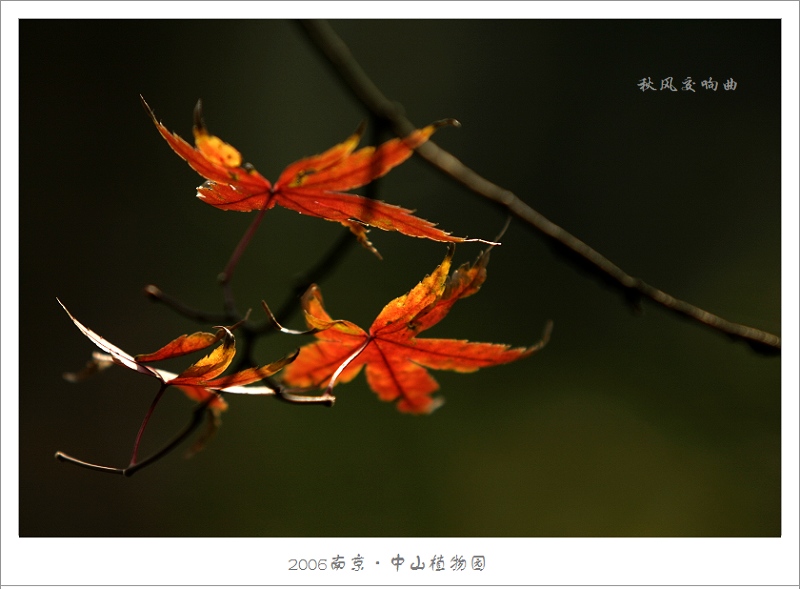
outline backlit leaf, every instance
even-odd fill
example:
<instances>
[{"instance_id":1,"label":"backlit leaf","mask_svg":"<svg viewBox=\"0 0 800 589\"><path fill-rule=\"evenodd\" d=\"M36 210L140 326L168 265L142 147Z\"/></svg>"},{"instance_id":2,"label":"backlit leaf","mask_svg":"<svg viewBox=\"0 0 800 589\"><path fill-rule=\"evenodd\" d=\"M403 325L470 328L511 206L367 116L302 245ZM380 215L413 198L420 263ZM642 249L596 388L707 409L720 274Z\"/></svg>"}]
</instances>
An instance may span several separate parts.
<instances>
[{"instance_id":1,"label":"backlit leaf","mask_svg":"<svg viewBox=\"0 0 800 589\"><path fill-rule=\"evenodd\" d=\"M268 395L275 395L275 389L266 386L252 387L245 386L262 380L273 375L295 359L297 352L264 366L250 368L225 376L220 376L229 366L235 354L235 340L230 328L220 328L216 334L204 332L180 336L153 353L133 356L122 350L83 325L58 301L74 323L103 353L95 353L92 359L81 372L75 374L67 373L64 378L75 382L114 363L157 379L166 385L179 387L190 399L201 402L215 396L209 407L217 412L224 411L228 403L217 393ZM151 367L147 363L176 357L208 348L222 339L222 343L206 356L193 364L179 374Z\"/></svg>"},{"instance_id":2,"label":"backlit leaf","mask_svg":"<svg viewBox=\"0 0 800 589\"><path fill-rule=\"evenodd\" d=\"M365 226L443 242L484 241L453 236L437 228L435 224L415 216L412 210L344 192L364 186L402 163L441 126L459 124L454 119L448 119L431 124L404 137L389 140L379 146L356 149L364 130L364 123L346 140L320 154L302 159L286 167L273 185L250 165L242 163L242 156L235 148L208 132L202 117L200 101L195 108L194 147L160 123L142 97L143 103L159 132L173 150L207 181L197 189L197 196L206 203L223 210L246 212L267 209L278 205L305 215L340 223L352 231L363 245L377 254L376 250L366 237Z\"/></svg>"},{"instance_id":3,"label":"backlit leaf","mask_svg":"<svg viewBox=\"0 0 800 589\"><path fill-rule=\"evenodd\" d=\"M529 348L514 348L501 344L471 342L463 340L417 338L419 333L431 327L443 319L456 301L476 293L486 278L488 251L482 254L474 264L465 264L449 276L453 251L452 246L443 262L429 275L407 293L388 303L366 331L348 321L334 321L324 309L321 295L317 287L311 287L304 296L302 302L308 326L316 330L317 341L302 347L298 359L287 367L282 374L283 382L301 388L324 387L332 388L336 382L349 382L365 367L367 381L372 390L384 401L397 401L398 410L413 413L429 413L442 403L430 395L440 387L427 369L450 370L460 372L471 372L482 368L511 362L529 356L542 348L549 339L549 324L541 341Z\"/></svg>"}]
</instances>

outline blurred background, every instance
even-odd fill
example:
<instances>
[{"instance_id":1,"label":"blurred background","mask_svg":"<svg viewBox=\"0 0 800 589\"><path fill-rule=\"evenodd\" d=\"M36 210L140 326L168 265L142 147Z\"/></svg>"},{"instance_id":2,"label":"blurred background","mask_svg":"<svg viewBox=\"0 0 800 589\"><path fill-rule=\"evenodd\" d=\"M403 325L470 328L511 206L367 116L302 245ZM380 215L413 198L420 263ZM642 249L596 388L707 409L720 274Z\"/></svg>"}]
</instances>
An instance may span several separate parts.
<instances>
[{"instance_id":1,"label":"blurred background","mask_svg":"<svg viewBox=\"0 0 800 589\"><path fill-rule=\"evenodd\" d=\"M130 353L151 352L176 336L203 328L144 298L142 288L151 282L192 307L220 311L222 294L215 280L253 216L213 209L193 197L201 179L163 142L139 102L141 93L167 127L190 139L193 105L202 97L207 125L273 181L288 163L341 142L366 115L292 21L70 21L22 20L20 26L20 536L780 536L780 358L768 357L646 303L637 316L620 297L561 257L529 227L515 221L492 256L486 284L426 335L528 345L538 340L546 320L554 320L553 340L542 352L523 361L470 374L436 373L446 405L428 417L412 417L377 399L362 377L338 388L335 408L291 406L266 398L229 397L221 431L205 451L188 461L178 451L129 479L84 470L53 460L55 450L112 466L126 466L137 429L157 387L152 380L116 367L78 385L60 376L83 366L94 349L55 302L58 296L81 322ZM494 21L331 21L376 84L419 126L450 116L464 127L437 132L435 142L589 244L635 277L733 321L780 333L780 21ZM321 286L330 314L367 326L386 302L410 289L442 260L446 246L373 230L371 236L385 260L355 247ZM276 208L268 213L232 282L238 304L259 314L262 298L277 309L291 294L295 281L324 255L341 233L341 226ZM454 234L492 239L506 219L501 211L447 179L416 158L380 180L378 198L413 209ZM177 390L169 390L148 429L142 452L154 451L188 421L193 405ZM309 340L279 335L260 340L256 352L260 363L273 360ZM637 81L644 79L694 79L696 92L640 91ZM480 244L457 247L455 264L474 260ZM709 76L721 84L716 93L699 87ZM739 84L734 92L721 88L729 77ZM304 326L296 314L288 327Z\"/></svg>"}]
</instances>

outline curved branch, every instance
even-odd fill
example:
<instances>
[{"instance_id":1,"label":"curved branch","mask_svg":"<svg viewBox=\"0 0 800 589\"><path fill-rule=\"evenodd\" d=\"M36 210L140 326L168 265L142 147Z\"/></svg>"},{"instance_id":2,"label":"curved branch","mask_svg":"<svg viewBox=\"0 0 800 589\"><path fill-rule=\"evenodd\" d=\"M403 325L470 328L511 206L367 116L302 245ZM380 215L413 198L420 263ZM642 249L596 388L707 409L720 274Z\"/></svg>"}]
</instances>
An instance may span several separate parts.
<instances>
[{"instance_id":1,"label":"curved branch","mask_svg":"<svg viewBox=\"0 0 800 589\"><path fill-rule=\"evenodd\" d=\"M134 445L134 452L131 461L127 467L119 468L92 463L78 459L60 451L55 453L55 458L60 461L69 463L87 469L130 477L138 471L159 460L171 452L194 432L202 423L209 405L214 398L213 396L195 406L191 421L170 441L159 450L147 458L139 462L135 461L142 432L152 412L152 407L145 418ZM162 387L155 399L153 405L158 401L165 387Z\"/></svg>"},{"instance_id":2,"label":"curved branch","mask_svg":"<svg viewBox=\"0 0 800 589\"><path fill-rule=\"evenodd\" d=\"M732 338L746 343L759 353L779 355L781 344L779 336L759 329L730 321L671 295L627 273L600 253L529 206L513 193L489 181L465 165L450 153L430 141L416 149L420 156L445 174L473 192L492 201L546 237L560 250L567 253L572 260L597 276L603 281L621 290L626 299L636 304L644 297L683 317L697 322ZM361 67L343 41L326 21L305 20L300 22L301 27L314 46L328 61L353 95L376 117L384 119L398 136L404 136L416 127L403 115L400 107L385 96Z\"/></svg>"}]
</instances>

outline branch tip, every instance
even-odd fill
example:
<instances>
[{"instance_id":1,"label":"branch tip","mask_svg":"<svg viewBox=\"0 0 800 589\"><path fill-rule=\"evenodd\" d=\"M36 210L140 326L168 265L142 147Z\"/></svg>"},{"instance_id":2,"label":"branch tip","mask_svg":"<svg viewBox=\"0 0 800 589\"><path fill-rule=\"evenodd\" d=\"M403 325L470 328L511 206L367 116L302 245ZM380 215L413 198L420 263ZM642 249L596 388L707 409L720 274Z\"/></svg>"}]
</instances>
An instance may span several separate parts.
<instances>
[{"instance_id":1,"label":"branch tip","mask_svg":"<svg viewBox=\"0 0 800 589\"><path fill-rule=\"evenodd\" d=\"M456 128L460 128L462 126L460 122L456 119L452 118L447 118L436 121L430 125L437 129L447 126L451 126Z\"/></svg>"},{"instance_id":2,"label":"branch tip","mask_svg":"<svg viewBox=\"0 0 800 589\"><path fill-rule=\"evenodd\" d=\"M358 136L359 138L363 135L366 130L368 122L368 119L363 119L359 124L353 134L354 135Z\"/></svg>"},{"instance_id":3,"label":"branch tip","mask_svg":"<svg viewBox=\"0 0 800 589\"><path fill-rule=\"evenodd\" d=\"M161 289L154 285L150 284L144 287L143 291L145 295L152 300L155 299L160 299L163 293L162 293Z\"/></svg>"},{"instance_id":4,"label":"branch tip","mask_svg":"<svg viewBox=\"0 0 800 589\"><path fill-rule=\"evenodd\" d=\"M201 131L205 131L206 127L204 121L202 110L202 100L199 98L194 108L193 115L194 126L196 130Z\"/></svg>"}]
</instances>

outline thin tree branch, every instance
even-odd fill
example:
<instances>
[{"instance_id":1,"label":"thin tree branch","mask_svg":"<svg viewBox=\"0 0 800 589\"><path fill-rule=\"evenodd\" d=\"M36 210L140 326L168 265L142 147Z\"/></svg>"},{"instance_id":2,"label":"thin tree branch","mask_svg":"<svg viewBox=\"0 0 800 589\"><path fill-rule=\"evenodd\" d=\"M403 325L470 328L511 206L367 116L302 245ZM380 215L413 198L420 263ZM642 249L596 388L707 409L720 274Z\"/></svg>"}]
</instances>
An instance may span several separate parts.
<instances>
[{"instance_id":1,"label":"thin tree branch","mask_svg":"<svg viewBox=\"0 0 800 589\"><path fill-rule=\"evenodd\" d=\"M312 284L319 282L332 272L339 263L357 242L352 232L348 228L341 231L339 237L329 249L306 273L296 279L290 294L280 308L276 316L279 321L287 321L300 307L300 298ZM270 321L262 326L262 331L274 331L274 326Z\"/></svg>"},{"instance_id":2,"label":"thin tree branch","mask_svg":"<svg viewBox=\"0 0 800 589\"><path fill-rule=\"evenodd\" d=\"M242 319L241 315L228 311L224 313L209 313L190 307L179 300L167 294L155 285L150 284L144 287L144 294L153 301L163 304L178 314L198 323L215 325L236 323Z\"/></svg>"},{"instance_id":3,"label":"thin tree branch","mask_svg":"<svg viewBox=\"0 0 800 589\"><path fill-rule=\"evenodd\" d=\"M492 201L549 239L554 245L582 267L589 270L603 281L620 289L627 300L636 303L644 297L683 317L697 322L737 340L746 342L756 351L766 354L780 354L780 337L762 330L733 322L679 299L628 274L600 253L529 206L512 192L489 181L465 165L450 153L429 141L416 149L419 155L435 167L476 194ZM315 47L327 60L353 95L377 118L384 119L398 136L405 136L415 127L403 113L401 108L385 96L362 68L343 41L326 21L314 20L302 20L300 26Z\"/></svg>"},{"instance_id":4,"label":"thin tree branch","mask_svg":"<svg viewBox=\"0 0 800 589\"><path fill-rule=\"evenodd\" d=\"M128 466L123 468L111 467L88 462L78 459L60 451L56 452L55 458L60 461L70 463L87 469L130 477L138 471L159 460L171 452L194 432L203 422L208 406L214 398L213 396L195 406L191 421L169 442L153 454L144 460L137 462L136 455L142 432L141 427L134 446L134 454ZM157 400L165 388L163 386L155 400ZM150 415L150 411L145 420L145 424Z\"/></svg>"}]
</instances>

